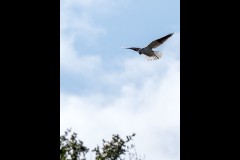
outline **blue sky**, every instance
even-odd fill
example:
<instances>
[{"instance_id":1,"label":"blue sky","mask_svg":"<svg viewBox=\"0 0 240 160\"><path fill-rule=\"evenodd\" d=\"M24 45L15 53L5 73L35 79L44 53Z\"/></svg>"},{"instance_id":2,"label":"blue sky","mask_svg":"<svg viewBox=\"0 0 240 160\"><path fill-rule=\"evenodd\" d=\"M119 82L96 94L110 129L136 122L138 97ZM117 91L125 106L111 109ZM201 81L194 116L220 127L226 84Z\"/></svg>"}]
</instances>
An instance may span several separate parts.
<instances>
[{"instance_id":1,"label":"blue sky","mask_svg":"<svg viewBox=\"0 0 240 160\"><path fill-rule=\"evenodd\" d=\"M151 159L177 160L179 159L180 97L180 0L148 0L150 1L141 0L61 0L61 34L60 42L61 94L61 105L60 120L61 134L68 128L72 128L89 147L95 147L98 143L100 146L102 138L109 139L111 135L117 133L123 136L136 132L135 141L138 153L146 156L146 160ZM160 60L154 61L146 61L145 57L131 50L122 49L121 47L143 47L149 44L151 41L173 32L175 34L162 45L154 50L163 51L163 56Z\"/></svg>"}]
</instances>

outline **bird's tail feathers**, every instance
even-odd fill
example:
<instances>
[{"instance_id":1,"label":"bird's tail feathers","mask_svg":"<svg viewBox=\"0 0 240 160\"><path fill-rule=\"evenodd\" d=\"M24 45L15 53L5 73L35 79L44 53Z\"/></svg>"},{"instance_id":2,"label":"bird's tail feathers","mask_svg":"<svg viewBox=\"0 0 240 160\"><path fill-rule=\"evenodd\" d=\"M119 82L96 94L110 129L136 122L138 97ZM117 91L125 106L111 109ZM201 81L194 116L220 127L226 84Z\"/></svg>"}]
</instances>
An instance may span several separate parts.
<instances>
[{"instance_id":1,"label":"bird's tail feathers","mask_svg":"<svg viewBox=\"0 0 240 160\"><path fill-rule=\"evenodd\" d=\"M162 58L163 53L158 51L154 51L154 53L155 55L148 57L150 56L145 56L147 61L154 61L159 59Z\"/></svg>"},{"instance_id":2,"label":"bird's tail feathers","mask_svg":"<svg viewBox=\"0 0 240 160\"><path fill-rule=\"evenodd\" d=\"M149 57L149 56L145 56L147 61L154 61L159 59L162 58L163 53L158 51L154 51L154 53L155 55ZM156 55L156 56L155 56Z\"/></svg>"},{"instance_id":3,"label":"bird's tail feathers","mask_svg":"<svg viewBox=\"0 0 240 160\"><path fill-rule=\"evenodd\" d=\"M148 61L153 61L158 60L158 58L154 56L148 57L150 56L146 56L146 58L144 58Z\"/></svg>"},{"instance_id":4,"label":"bird's tail feathers","mask_svg":"<svg viewBox=\"0 0 240 160\"><path fill-rule=\"evenodd\" d=\"M154 51L154 53L157 57L155 58L159 57L157 58L162 58L163 54L162 52L158 51Z\"/></svg>"}]
</instances>

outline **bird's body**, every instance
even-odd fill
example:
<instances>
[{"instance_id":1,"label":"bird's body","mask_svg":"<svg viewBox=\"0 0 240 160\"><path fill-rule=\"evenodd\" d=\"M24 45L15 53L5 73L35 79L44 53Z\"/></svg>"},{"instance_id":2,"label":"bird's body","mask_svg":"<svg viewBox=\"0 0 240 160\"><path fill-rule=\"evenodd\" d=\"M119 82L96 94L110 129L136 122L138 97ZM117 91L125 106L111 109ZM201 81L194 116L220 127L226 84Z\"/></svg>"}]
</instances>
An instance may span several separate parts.
<instances>
[{"instance_id":1,"label":"bird's body","mask_svg":"<svg viewBox=\"0 0 240 160\"><path fill-rule=\"evenodd\" d=\"M163 37L151 42L148 46L143 48L139 48L135 47L127 48L125 49L131 49L139 53L140 55L143 54L147 56L148 60L156 60L162 57L162 53L158 51L153 51L152 49L157 47L164 43L167 39L173 35L173 33L172 33L170 34L169 34Z\"/></svg>"},{"instance_id":2,"label":"bird's body","mask_svg":"<svg viewBox=\"0 0 240 160\"><path fill-rule=\"evenodd\" d=\"M140 54L144 54L148 56L153 56L154 55L154 51L151 49L147 47L140 49L139 52Z\"/></svg>"}]
</instances>

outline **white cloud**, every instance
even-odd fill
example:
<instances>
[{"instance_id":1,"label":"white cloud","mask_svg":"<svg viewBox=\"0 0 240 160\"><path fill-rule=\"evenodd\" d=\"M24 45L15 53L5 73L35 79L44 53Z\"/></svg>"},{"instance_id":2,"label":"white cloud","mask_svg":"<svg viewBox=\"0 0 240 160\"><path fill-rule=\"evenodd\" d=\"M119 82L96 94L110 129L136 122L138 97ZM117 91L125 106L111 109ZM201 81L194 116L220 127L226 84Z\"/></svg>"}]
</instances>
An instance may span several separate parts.
<instances>
[{"instance_id":1,"label":"white cloud","mask_svg":"<svg viewBox=\"0 0 240 160\"><path fill-rule=\"evenodd\" d=\"M101 14L108 13L114 14L115 10L117 6L123 2L119 0L117 1L107 0L61 0L60 32L61 38L60 47L61 45L60 51L61 71L66 71L70 73L87 73L86 75L92 74L93 72L97 70L97 66L99 66L101 62L101 58L97 55L95 55L88 53L84 53L84 57L81 50L77 50L74 44L80 39L84 41L84 43L90 46L95 46L99 37L106 34L106 30L102 27L95 24L94 20L94 16Z\"/></svg>"},{"instance_id":2,"label":"white cloud","mask_svg":"<svg viewBox=\"0 0 240 160\"><path fill-rule=\"evenodd\" d=\"M64 9L72 8L72 7L76 6L80 7L85 11L93 12L96 11L99 13L103 13L103 14L107 12L108 13L114 11L116 7L121 7L125 6L133 0L123 0L125 1L119 0L114 0L116 1L108 0L61 0L61 7Z\"/></svg>"},{"instance_id":3,"label":"white cloud","mask_svg":"<svg viewBox=\"0 0 240 160\"><path fill-rule=\"evenodd\" d=\"M125 1L117 0L114 1L110 0L61 0L61 11L60 15L61 20L60 21L61 35L68 36L73 36L75 37L80 36L89 42L91 42L100 36L106 34L106 30L103 27L99 26L95 23L95 18L101 16L113 15L118 13L119 8L126 6L128 1L131 1L129 0Z\"/></svg>"},{"instance_id":4,"label":"white cloud","mask_svg":"<svg viewBox=\"0 0 240 160\"><path fill-rule=\"evenodd\" d=\"M175 160L179 159L179 123L180 113L179 109L180 99L180 89L179 60L173 60L168 64L164 64L167 71L162 77L160 72L153 72L152 69L138 70L142 75L140 81L144 81L140 87L136 87L133 80L132 83L123 83L120 87L120 93L116 95L95 94L87 97L76 95L67 95L61 92L61 132L70 127L79 134L79 136L88 146L94 148L98 143L100 146L102 138L109 139L113 133L118 133L123 136L136 132L137 134L135 141L138 153L142 155L146 155L146 159L156 159ZM134 71L132 64L127 66L128 62L124 62L126 68L121 75L130 75L124 72L132 72L136 75L138 71ZM134 67L134 68L146 66L145 62ZM146 73L149 73L149 77L145 77ZM112 79L118 81L117 76ZM159 67L160 65L155 65Z\"/></svg>"},{"instance_id":5,"label":"white cloud","mask_svg":"<svg viewBox=\"0 0 240 160\"><path fill-rule=\"evenodd\" d=\"M73 46L73 40L69 38L68 39L64 38L66 39L61 38L60 41L60 57L61 71L65 71L69 73L77 74L81 74L88 75L93 73L97 70L101 63L101 59L99 56L93 55L89 56L85 56L78 54L76 50Z\"/></svg>"}]
</instances>

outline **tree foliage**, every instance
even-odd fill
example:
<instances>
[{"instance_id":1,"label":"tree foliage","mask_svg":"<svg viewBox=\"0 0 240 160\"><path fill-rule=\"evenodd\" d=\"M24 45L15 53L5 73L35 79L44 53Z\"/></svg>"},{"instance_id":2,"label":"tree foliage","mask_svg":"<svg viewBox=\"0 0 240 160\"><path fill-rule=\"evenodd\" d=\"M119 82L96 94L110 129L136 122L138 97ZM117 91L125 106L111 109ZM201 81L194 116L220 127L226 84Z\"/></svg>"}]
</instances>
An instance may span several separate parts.
<instances>
[{"instance_id":1,"label":"tree foliage","mask_svg":"<svg viewBox=\"0 0 240 160\"><path fill-rule=\"evenodd\" d=\"M99 146L96 147L92 150L95 154L95 160L124 160L127 158L122 158L127 156L128 155L128 160L141 160L137 155L134 144L128 145L128 144L132 139L135 135L135 133L131 134L133 135L126 136L125 140L118 135L119 134L112 135L112 139L110 141L102 140L103 142L101 147ZM74 132L70 135L71 129L68 129L65 133L64 135L60 136L60 160L86 160L85 154L86 155L90 149L85 146L84 145L82 141L77 139L77 133ZM131 150L134 149L134 152Z\"/></svg>"},{"instance_id":2,"label":"tree foliage","mask_svg":"<svg viewBox=\"0 0 240 160\"><path fill-rule=\"evenodd\" d=\"M101 150L99 146L98 146L93 150L96 154L96 160L115 160L119 159L121 160L121 155L125 155L128 150L131 147L127 146L126 147L126 143L130 141L135 134L130 135L132 136L126 136L127 138L127 140L123 140L119 135L113 135L111 141L107 141L103 140L103 144Z\"/></svg>"},{"instance_id":3,"label":"tree foliage","mask_svg":"<svg viewBox=\"0 0 240 160\"><path fill-rule=\"evenodd\" d=\"M70 131L71 133L71 128L64 132L66 133L64 135L60 136L60 160L86 160L85 158L85 154L90 150L85 146L84 146L82 141L81 140L77 140L77 133L73 133L73 134L69 136Z\"/></svg>"}]
</instances>

